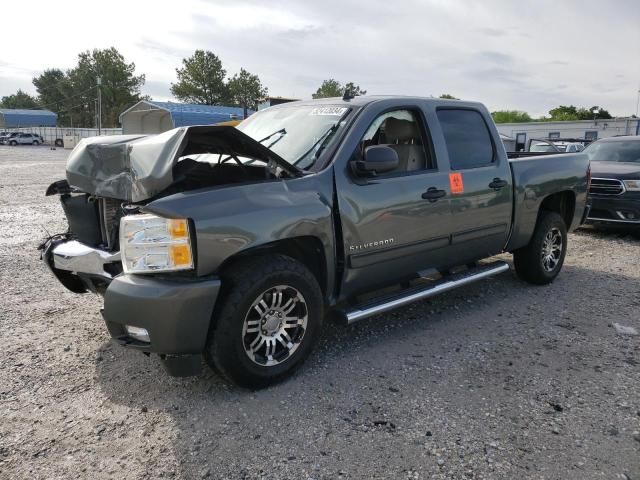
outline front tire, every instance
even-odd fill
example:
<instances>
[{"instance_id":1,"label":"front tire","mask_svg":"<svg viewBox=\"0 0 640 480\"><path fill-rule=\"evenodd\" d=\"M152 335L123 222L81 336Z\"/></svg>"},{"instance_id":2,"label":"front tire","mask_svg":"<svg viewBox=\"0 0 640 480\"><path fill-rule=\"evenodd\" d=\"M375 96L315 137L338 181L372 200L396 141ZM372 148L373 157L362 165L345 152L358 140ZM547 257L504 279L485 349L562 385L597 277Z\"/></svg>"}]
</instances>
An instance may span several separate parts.
<instances>
[{"instance_id":1,"label":"front tire","mask_svg":"<svg viewBox=\"0 0 640 480\"><path fill-rule=\"evenodd\" d=\"M560 272L566 255L567 245L567 227L562 217L555 212L543 211L538 221L529 245L514 252L514 263L517 275L522 279L533 284L542 285L551 283Z\"/></svg>"},{"instance_id":2,"label":"front tire","mask_svg":"<svg viewBox=\"0 0 640 480\"><path fill-rule=\"evenodd\" d=\"M282 380L291 374L307 357L317 342L321 329L323 317L323 303L321 290L313 274L303 265L292 258L279 255L252 258L231 267L227 275L222 275L226 293L214 315L215 323L210 333L205 358L208 364L235 383L248 388L262 388Z\"/></svg>"},{"instance_id":3,"label":"front tire","mask_svg":"<svg viewBox=\"0 0 640 480\"><path fill-rule=\"evenodd\" d=\"M10 141L9 144L11 146L17 146L17 142L15 141Z\"/></svg>"}]
</instances>

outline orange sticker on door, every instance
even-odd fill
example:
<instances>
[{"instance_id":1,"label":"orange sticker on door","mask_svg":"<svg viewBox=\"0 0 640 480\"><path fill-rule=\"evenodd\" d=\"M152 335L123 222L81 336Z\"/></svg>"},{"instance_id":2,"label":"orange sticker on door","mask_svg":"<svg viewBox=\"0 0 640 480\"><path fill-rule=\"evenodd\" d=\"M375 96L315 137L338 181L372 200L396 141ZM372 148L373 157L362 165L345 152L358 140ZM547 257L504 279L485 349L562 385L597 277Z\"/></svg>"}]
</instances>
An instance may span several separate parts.
<instances>
[{"instance_id":1,"label":"orange sticker on door","mask_svg":"<svg viewBox=\"0 0 640 480\"><path fill-rule=\"evenodd\" d=\"M464 185L462 175L461 173L450 173L449 178L451 193L454 194L460 194L464 193Z\"/></svg>"}]
</instances>

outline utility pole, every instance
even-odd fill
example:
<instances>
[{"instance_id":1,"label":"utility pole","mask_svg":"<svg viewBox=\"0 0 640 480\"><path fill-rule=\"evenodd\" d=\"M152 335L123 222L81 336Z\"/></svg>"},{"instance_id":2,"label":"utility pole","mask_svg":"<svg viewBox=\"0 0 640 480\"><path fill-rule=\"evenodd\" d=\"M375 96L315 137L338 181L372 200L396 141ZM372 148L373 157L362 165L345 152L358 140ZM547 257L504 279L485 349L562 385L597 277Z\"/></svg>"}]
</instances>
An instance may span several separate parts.
<instances>
[{"instance_id":1,"label":"utility pole","mask_svg":"<svg viewBox=\"0 0 640 480\"><path fill-rule=\"evenodd\" d=\"M100 76L98 76L97 78L97 82L98 104L98 133L99 137L101 135L102 121L102 107L101 90L102 80Z\"/></svg>"}]
</instances>

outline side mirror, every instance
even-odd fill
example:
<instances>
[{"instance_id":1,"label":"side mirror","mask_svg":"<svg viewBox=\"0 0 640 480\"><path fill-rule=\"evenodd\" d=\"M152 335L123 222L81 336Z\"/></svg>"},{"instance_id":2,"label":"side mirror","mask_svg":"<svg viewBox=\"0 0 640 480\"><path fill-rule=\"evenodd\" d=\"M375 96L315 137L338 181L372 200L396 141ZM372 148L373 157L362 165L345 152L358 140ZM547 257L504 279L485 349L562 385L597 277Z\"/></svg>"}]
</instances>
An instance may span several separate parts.
<instances>
[{"instance_id":1,"label":"side mirror","mask_svg":"<svg viewBox=\"0 0 640 480\"><path fill-rule=\"evenodd\" d=\"M365 148L363 160L357 160L353 162L353 170L357 175L368 176L374 176L378 174L388 172L397 168L399 164L399 160L397 152L390 147L383 145L374 145Z\"/></svg>"}]
</instances>

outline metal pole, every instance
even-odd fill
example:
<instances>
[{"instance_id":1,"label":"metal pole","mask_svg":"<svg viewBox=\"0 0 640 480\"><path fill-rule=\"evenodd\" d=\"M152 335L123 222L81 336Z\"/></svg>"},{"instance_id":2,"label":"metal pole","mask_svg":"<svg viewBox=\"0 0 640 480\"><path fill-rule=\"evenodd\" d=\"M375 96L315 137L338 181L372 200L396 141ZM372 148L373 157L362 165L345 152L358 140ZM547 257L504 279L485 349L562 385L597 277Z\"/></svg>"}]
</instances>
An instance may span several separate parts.
<instances>
[{"instance_id":1,"label":"metal pole","mask_svg":"<svg viewBox=\"0 0 640 480\"><path fill-rule=\"evenodd\" d=\"M637 118L638 117L640 106L640 89L639 87L637 94L637 99L636 110L635 114Z\"/></svg>"},{"instance_id":2,"label":"metal pole","mask_svg":"<svg viewBox=\"0 0 640 480\"><path fill-rule=\"evenodd\" d=\"M98 102L98 133L99 137L101 135L102 123L102 109L101 88L102 80L100 76L98 76L97 79Z\"/></svg>"}]
</instances>

